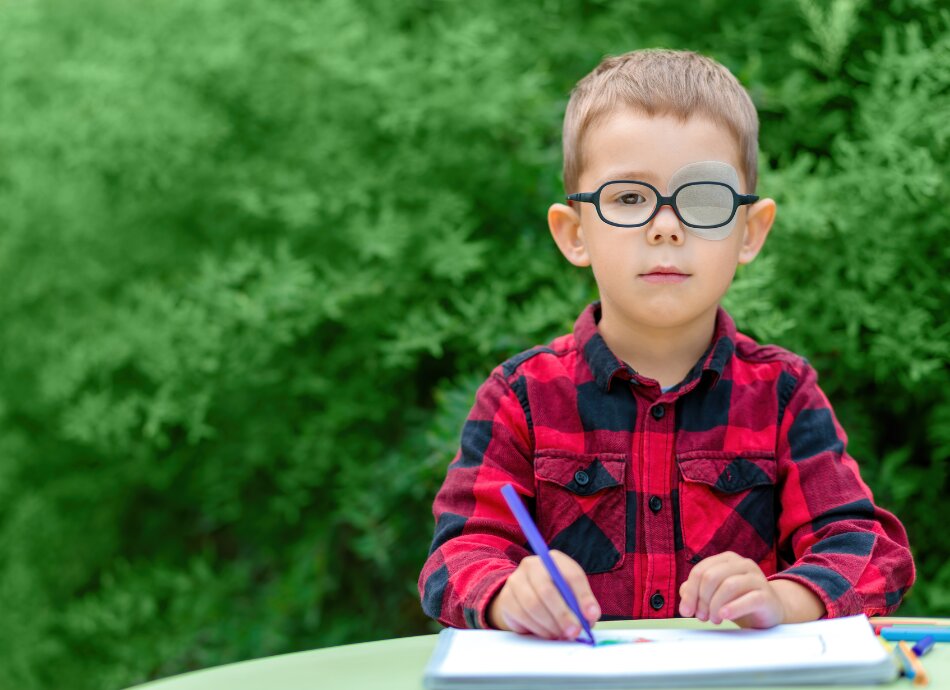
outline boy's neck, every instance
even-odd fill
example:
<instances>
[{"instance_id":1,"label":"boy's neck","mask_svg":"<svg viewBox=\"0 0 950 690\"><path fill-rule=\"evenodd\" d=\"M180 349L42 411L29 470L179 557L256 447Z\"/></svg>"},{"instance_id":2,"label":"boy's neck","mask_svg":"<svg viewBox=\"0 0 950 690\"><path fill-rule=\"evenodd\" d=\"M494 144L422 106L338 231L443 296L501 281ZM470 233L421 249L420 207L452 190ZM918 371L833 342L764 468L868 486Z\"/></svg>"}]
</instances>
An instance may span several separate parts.
<instances>
[{"instance_id":1,"label":"boy's neck","mask_svg":"<svg viewBox=\"0 0 950 690\"><path fill-rule=\"evenodd\" d=\"M602 315L598 326L600 333L610 350L642 376L656 380L664 388L679 384L710 345L715 329L717 309L713 309L687 323L671 327L657 327L616 317L606 306L602 306Z\"/></svg>"}]
</instances>

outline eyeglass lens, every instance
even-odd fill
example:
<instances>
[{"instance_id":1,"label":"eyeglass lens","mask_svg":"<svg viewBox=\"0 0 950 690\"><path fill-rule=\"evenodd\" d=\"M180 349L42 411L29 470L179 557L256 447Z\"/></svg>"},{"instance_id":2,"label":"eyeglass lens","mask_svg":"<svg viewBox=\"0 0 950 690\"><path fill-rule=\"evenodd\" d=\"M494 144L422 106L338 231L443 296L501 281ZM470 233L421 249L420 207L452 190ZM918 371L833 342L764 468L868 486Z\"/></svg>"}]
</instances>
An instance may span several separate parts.
<instances>
[{"instance_id":1,"label":"eyeglass lens","mask_svg":"<svg viewBox=\"0 0 950 690\"><path fill-rule=\"evenodd\" d=\"M689 225L701 227L715 226L728 222L734 211L733 194L729 188L719 184L696 183L684 185L676 193L674 202L681 217ZM600 210L605 220L622 225L635 225L645 223L655 211L657 204L657 194L651 187L637 183L625 182L614 182L605 186L600 193Z\"/></svg>"}]
</instances>

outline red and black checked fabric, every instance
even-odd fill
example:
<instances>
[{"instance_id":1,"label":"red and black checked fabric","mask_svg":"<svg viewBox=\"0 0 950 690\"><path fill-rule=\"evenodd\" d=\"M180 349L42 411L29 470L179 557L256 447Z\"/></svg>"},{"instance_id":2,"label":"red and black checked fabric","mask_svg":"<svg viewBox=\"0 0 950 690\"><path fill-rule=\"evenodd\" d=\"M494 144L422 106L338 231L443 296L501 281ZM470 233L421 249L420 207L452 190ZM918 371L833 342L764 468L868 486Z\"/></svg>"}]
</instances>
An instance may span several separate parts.
<instances>
[{"instance_id":1,"label":"red and black checked fabric","mask_svg":"<svg viewBox=\"0 0 950 690\"><path fill-rule=\"evenodd\" d=\"M499 490L510 481L525 499L546 541L582 564L606 619L677 616L679 587L699 560L729 550L754 560L769 578L788 578L807 586L821 598L829 617L853 614L884 615L895 609L916 577L904 527L892 514L876 506L854 460L846 452L846 438L817 382L816 372L801 358L776 346L761 346L737 331L731 318L720 308L711 346L681 383L664 393L654 381L640 376L611 353L598 331L599 305L595 302L580 315L572 333L514 357L495 369L480 389L462 432L461 446L434 501L435 534L418 582L424 612L447 626L487 628L486 607L529 549Z\"/></svg>"}]
</instances>

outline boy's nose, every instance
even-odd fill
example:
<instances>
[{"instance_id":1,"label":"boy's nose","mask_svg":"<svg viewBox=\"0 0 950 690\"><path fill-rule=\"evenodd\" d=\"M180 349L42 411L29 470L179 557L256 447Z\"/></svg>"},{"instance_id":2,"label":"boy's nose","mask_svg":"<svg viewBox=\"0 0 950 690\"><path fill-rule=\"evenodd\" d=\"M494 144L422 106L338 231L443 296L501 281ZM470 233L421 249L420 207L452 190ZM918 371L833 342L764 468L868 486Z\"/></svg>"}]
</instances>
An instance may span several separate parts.
<instances>
[{"instance_id":1,"label":"boy's nose","mask_svg":"<svg viewBox=\"0 0 950 690\"><path fill-rule=\"evenodd\" d=\"M678 218L672 208L667 205L663 205L659 210L654 218L647 226L647 239L652 244L658 244L667 241L678 245L683 244L685 233L683 228Z\"/></svg>"}]
</instances>

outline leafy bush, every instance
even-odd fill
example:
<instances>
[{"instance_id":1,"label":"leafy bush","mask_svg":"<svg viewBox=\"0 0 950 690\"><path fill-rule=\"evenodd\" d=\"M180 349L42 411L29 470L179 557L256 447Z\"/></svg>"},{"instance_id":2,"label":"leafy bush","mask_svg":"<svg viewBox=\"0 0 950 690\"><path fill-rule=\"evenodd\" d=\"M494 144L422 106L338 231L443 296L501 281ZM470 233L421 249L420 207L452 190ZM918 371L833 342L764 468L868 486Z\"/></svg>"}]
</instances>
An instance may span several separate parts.
<instances>
[{"instance_id":1,"label":"leafy bush","mask_svg":"<svg viewBox=\"0 0 950 690\"><path fill-rule=\"evenodd\" d=\"M0 6L0 379L0 687L117 687L209 665L332 644L434 630L419 609L414 583L431 538L431 500L452 455L475 389L496 362L567 329L595 292L590 277L563 264L544 228L545 207L560 196L560 120L571 85L607 54L656 45L701 50L728 65L750 89L762 118L762 192L779 200L779 220L762 258L741 272L727 302L744 331L802 352L814 362L880 503L898 512L909 529L921 576L903 611L950 615L950 537L938 523L950 449L946 244L950 14L925 0L895 0L886 8L857 1L692 2L670 13L668 3L555 0L547 3L217 0L201 2L44 1Z\"/></svg>"}]
</instances>

